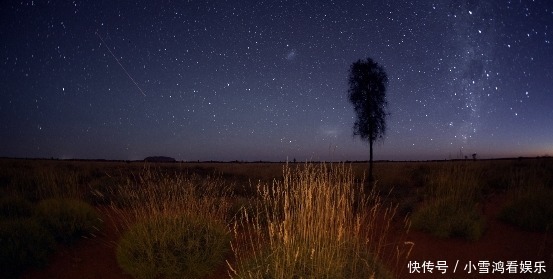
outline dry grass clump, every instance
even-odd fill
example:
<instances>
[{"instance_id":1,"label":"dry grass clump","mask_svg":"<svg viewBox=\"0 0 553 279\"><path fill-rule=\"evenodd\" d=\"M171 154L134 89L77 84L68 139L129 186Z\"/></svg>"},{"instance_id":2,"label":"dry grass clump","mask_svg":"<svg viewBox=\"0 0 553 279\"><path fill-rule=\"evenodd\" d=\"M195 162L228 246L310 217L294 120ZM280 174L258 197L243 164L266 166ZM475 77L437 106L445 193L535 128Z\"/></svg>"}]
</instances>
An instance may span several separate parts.
<instances>
[{"instance_id":1,"label":"dry grass clump","mask_svg":"<svg viewBox=\"0 0 553 279\"><path fill-rule=\"evenodd\" d=\"M229 206L229 191L218 178L201 178L194 175L174 174L164 173L147 168L135 179L116 189L116 195L120 198L111 205L111 212L118 221L123 234L117 248L117 257L119 265L128 273L137 278L156 278L160 277L183 278L195 278L203 276L214 270L219 265L224 264L224 256L229 247L229 235L225 220Z\"/></svg>"},{"instance_id":2,"label":"dry grass clump","mask_svg":"<svg viewBox=\"0 0 553 279\"><path fill-rule=\"evenodd\" d=\"M372 193L363 193L362 184L356 184L350 167L340 164L306 164L293 170L287 165L283 169L284 182L274 182L270 185L258 185L258 193L261 206L252 217L251 212L244 210L241 217L234 223L234 238L232 247L237 263L229 264L230 274L232 278L365 278L372 276L379 278L392 278L393 273L382 264L380 259L386 244L386 236L396 209L383 206L380 199Z\"/></svg>"},{"instance_id":3,"label":"dry grass clump","mask_svg":"<svg viewBox=\"0 0 553 279\"><path fill-rule=\"evenodd\" d=\"M141 221L135 224L127 231L123 235L117 247L117 260L122 269L136 278L201 278L212 272L213 268L223 263L224 257L229 248L230 235L226 226L209 220L196 218L167 216Z\"/></svg>"}]
</instances>

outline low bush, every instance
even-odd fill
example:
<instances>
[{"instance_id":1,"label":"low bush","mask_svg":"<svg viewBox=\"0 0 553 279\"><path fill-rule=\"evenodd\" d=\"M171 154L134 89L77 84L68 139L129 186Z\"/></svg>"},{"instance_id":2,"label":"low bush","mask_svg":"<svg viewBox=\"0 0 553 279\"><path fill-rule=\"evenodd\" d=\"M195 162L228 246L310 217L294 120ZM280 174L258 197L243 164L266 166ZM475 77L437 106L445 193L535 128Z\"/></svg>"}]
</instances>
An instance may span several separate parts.
<instances>
[{"instance_id":1,"label":"low bush","mask_svg":"<svg viewBox=\"0 0 553 279\"><path fill-rule=\"evenodd\" d=\"M77 199L55 198L42 200L37 206L36 215L40 223L52 233L56 240L60 241L67 244L71 244L75 239L98 231L101 224L101 220L99 215L94 208L85 202Z\"/></svg>"},{"instance_id":2,"label":"low bush","mask_svg":"<svg viewBox=\"0 0 553 279\"><path fill-rule=\"evenodd\" d=\"M485 220L473 203L462 205L457 205L453 203L443 202L435 202L426 205L414 213L411 218L413 228L419 230L424 231L441 238L458 237L464 238L470 240L478 240L483 234L485 230Z\"/></svg>"},{"instance_id":3,"label":"low bush","mask_svg":"<svg viewBox=\"0 0 553 279\"><path fill-rule=\"evenodd\" d=\"M423 202L413 214L411 219L413 228L427 232L438 237L446 238L451 237L460 237L471 240L478 240L483 234L485 230L485 220L480 211L477 204L481 197L481 189L479 173L475 172L468 164L448 165L441 168L437 168L428 174L427 181L423 193Z\"/></svg>"},{"instance_id":4,"label":"low bush","mask_svg":"<svg viewBox=\"0 0 553 279\"><path fill-rule=\"evenodd\" d=\"M29 267L39 267L45 264L49 255L53 252L55 243L51 233L39 224L35 219L29 218L17 218L13 219L0 219L0 278L17 278L20 273Z\"/></svg>"},{"instance_id":5,"label":"low bush","mask_svg":"<svg viewBox=\"0 0 553 279\"><path fill-rule=\"evenodd\" d=\"M122 237L117 248L117 260L121 268L126 272L136 278L200 278L209 274L218 266L224 263L224 256L229 249L230 237L225 226L205 219L177 216L159 216L152 219L135 223Z\"/></svg>"},{"instance_id":6,"label":"low bush","mask_svg":"<svg viewBox=\"0 0 553 279\"><path fill-rule=\"evenodd\" d=\"M544 189L529 191L518 195L505 205L500 214L499 218L503 221L529 231L540 231L553 230L553 189L542 188Z\"/></svg>"}]
</instances>

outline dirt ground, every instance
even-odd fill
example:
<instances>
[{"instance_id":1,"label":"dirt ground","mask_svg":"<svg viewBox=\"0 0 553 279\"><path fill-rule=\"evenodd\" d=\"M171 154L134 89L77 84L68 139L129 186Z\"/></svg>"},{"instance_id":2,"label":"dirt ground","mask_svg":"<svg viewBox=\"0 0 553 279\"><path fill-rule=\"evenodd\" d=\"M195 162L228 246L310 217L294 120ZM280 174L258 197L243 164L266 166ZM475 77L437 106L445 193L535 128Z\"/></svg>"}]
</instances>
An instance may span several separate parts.
<instances>
[{"instance_id":1,"label":"dirt ground","mask_svg":"<svg viewBox=\"0 0 553 279\"><path fill-rule=\"evenodd\" d=\"M499 222L496 217L505 198L496 196L486 203L483 208L487 221L487 231L480 240L473 242L462 239L440 239L425 233L410 230L405 239L415 243L408 260L400 270L401 278L531 278L553 278L553 234L527 232ZM22 278L29 279L56 278L83 278L87 279L104 278L122 279L131 278L118 267L115 255L115 244L119 235L114 225L106 215L105 210L101 210L104 215L105 224L101 234L94 238L82 240L70 247L61 247L51 260L47 267L39 270L31 270L23 274ZM487 262L491 263L501 261L516 261L517 272L509 275L506 268L504 274L492 273L491 266L488 270L490 274L481 273L486 269L478 266L479 262ZM419 268L420 273L410 273L407 264L411 263L411 268L418 263L420 267L426 260L436 265L440 261L444 261L447 266L446 273L442 274L440 270L435 269L430 273ZM543 260L546 274L520 274L520 261L529 261L534 272L537 263ZM226 265L222 265L210 278L229 278Z\"/></svg>"},{"instance_id":2,"label":"dirt ground","mask_svg":"<svg viewBox=\"0 0 553 279\"><path fill-rule=\"evenodd\" d=\"M483 206L487 222L487 230L480 240L474 242L461 239L440 239L425 233L414 231L410 232L408 238L416 244L409 261L417 261L421 266L423 261L430 261L436 265L438 261L446 261L447 269L445 274L435 269L432 273L424 272L420 269L421 273L409 273L409 269L406 265L403 278L539 278L553 278L553 234L527 232L501 222L497 219L501 206L504 201L504 197L495 197ZM544 261L546 273L540 275L520 272L520 261L531 261L535 270L536 262ZM511 261L516 261L518 267L516 272L509 274L506 268L504 274L492 272L491 262L506 262ZM487 274L485 268L479 268L479 262L490 264Z\"/></svg>"}]
</instances>

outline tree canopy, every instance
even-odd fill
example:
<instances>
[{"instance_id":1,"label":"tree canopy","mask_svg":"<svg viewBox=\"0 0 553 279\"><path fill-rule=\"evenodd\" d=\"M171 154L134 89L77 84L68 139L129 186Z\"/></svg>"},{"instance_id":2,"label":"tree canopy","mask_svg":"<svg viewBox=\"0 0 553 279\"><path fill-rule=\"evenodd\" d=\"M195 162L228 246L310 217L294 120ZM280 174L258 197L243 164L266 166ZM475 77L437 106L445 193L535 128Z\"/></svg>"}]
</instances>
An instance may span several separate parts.
<instances>
[{"instance_id":1,"label":"tree canopy","mask_svg":"<svg viewBox=\"0 0 553 279\"><path fill-rule=\"evenodd\" d=\"M369 184L372 180L373 146L375 141L384 137L386 130L386 119L389 114L387 111L386 93L388 78L384 68L370 58L364 60L358 60L351 65L349 76L349 84L348 97L354 108L357 117L353 127L353 132L354 136L360 136L361 140L368 141L370 147Z\"/></svg>"},{"instance_id":2,"label":"tree canopy","mask_svg":"<svg viewBox=\"0 0 553 279\"><path fill-rule=\"evenodd\" d=\"M358 135L364 140L372 142L378 139L382 139L386 131L386 118L388 114L387 109L386 93L388 78L386 73L382 66L381 66L370 58L364 60L358 60L351 65L349 77L349 87L348 94L350 102L353 104L357 118L354 125L354 135Z\"/></svg>"}]
</instances>

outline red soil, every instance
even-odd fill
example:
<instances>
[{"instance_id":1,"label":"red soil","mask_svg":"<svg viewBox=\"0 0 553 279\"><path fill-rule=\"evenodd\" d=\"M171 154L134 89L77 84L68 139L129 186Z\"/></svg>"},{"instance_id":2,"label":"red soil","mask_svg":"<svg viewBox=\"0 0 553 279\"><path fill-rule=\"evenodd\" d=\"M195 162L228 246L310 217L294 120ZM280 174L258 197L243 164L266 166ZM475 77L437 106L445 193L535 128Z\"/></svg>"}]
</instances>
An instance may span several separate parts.
<instances>
[{"instance_id":1,"label":"red soil","mask_svg":"<svg viewBox=\"0 0 553 279\"><path fill-rule=\"evenodd\" d=\"M407 234L405 240L416 243L410 254L409 260L419 262L430 261L435 264L439 261L445 261L449 267L445 275L436 270L431 273L410 274L406 263L400 270L401 278L527 278L531 278L530 274L478 274L478 270L473 270L470 274L464 268L471 261L477 268L478 261L508 261L512 260L521 261L545 261L546 276L537 278L553 278L553 234L526 232L498 221L496 217L503 203L503 198L495 197L485 204L484 213L487 218L487 231L481 239L475 242L459 239L440 239L425 233L412 231ZM115 255L115 244L120 234L103 210L105 224L101 234L94 238L82 240L70 247L62 247L52 258L48 266L43 269L28 271L21 277L27 279L50 278L131 278L118 267ZM228 278L226 265L222 265L210 278ZM458 264L455 274L453 269L458 260Z\"/></svg>"}]
</instances>

